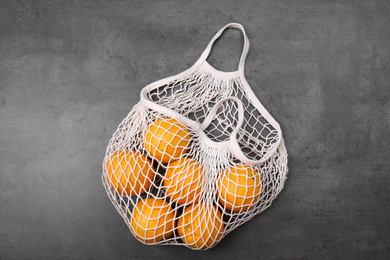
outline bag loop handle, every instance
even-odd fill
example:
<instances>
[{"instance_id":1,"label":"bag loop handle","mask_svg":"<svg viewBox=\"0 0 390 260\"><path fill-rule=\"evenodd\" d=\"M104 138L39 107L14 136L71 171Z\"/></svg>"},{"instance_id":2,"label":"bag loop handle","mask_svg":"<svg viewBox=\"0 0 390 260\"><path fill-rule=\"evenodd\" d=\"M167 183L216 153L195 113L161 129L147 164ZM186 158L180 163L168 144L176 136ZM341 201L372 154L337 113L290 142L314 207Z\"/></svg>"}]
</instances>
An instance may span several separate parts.
<instances>
[{"instance_id":1,"label":"bag loop handle","mask_svg":"<svg viewBox=\"0 0 390 260\"><path fill-rule=\"evenodd\" d=\"M235 97L226 97L215 104L207 116L204 120L200 125L198 134L202 137L203 141L214 147L220 148L224 147L229 149L233 153L236 158L249 165L257 165L263 163L269 159L274 153L278 147L280 142L281 138L265 153L261 159L257 160L253 160L247 157L243 152L240 146L236 137L238 131L242 125L244 121L244 108L241 100ZM226 141L218 142L214 141L207 137L204 131L209 125L213 119L216 115L218 110L224 102L229 100L233 101L237 104L238 116L238 120L236 126L230 134L230 138Z\"/></svg>"},{"instance_id":2,"label":"bag loop handle","mask_svg":"<svg viewBox=\"0 0 390 260\"><path fill-rule=\"evenodd\" d=\"M214 37L213 37L204 51L198 60L197 63L202 63L206 60L210 53L213 45L215 41L219 38L226 29L231 28L235 28L241 30L242 33L244 38L244 44L241 56L239 63L238 70L242 71L244 69L245 63L245 62L249 48L249 40L247 36L244 28L241 24L237 23L229 23L217 32Z\"/></svg>"},{"instance_id":3,"label":"bag loop handle","mask_svg":"<svg viewBox=\"0 0 390 260\"><path fill-rule=\"evenodd\" d=\"M222 105L225 102L229 100L233 101L237 104L238 108L238 121L236 125L236 126L231 134L231 136L235 136L240 127L241 127L244 120L244 108L242 102L238 98L234 97L226 97L215 104L207 116L202 123L200 127L201 130L205 130L209 125L212 121L213 119L216 115L218 110Z\"/></svg>"}]
</instances>

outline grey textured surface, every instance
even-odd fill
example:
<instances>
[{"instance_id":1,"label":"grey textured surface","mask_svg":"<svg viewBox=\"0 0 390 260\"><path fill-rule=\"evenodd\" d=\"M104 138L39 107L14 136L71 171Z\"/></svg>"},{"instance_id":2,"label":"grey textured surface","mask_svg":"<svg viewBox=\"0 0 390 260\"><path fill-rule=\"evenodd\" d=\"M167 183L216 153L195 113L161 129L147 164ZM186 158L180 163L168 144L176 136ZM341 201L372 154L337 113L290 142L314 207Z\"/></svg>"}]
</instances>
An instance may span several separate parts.
<instances>
[{"instance_id":1,"label":"grey textured surface","mask_svg":"<svg viewBox=\"0 0 390 260\"><path fill-rule=\"evenodd\" d=\"M390 164L389 160L390 84L390 1L271 0L263 1L61 1L0 1L0 259L203 259L390 259ZM108 142L119 123L139 100L139 91L148 83L180 72L193 64L217 30L229 22L240 22L246 28L251 44L246 67L247 79L260 100L281 125L289 154L290 173L284 190L270 208L224 238L218 246L205 252L195 252L183 247L165 246L144 246L133 237L107 197L101 183L101 165ZM218 43L209 60L216 68L235 71L242 43L238 30L229 30Z\"/></svg>"}]
</instances>

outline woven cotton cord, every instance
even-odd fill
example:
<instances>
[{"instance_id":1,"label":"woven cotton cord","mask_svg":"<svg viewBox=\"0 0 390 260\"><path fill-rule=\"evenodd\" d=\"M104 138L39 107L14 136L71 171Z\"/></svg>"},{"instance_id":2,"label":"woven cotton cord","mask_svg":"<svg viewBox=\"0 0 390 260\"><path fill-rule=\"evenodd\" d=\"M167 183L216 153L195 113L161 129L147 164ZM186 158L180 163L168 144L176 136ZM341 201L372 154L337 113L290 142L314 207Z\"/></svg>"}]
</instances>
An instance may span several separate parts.
<instances>
[{"instance_id":1,"label":"woven cotton cord","mask_svg":"<svg viewBox=\"0 0 390 260\"><path fill-rule=\"evenodd\" d=\"M244 76L244 65L249 46L249 42L243 27L238 24L228 24L217 33L194 66L179 74L150 84L141 91L140 100L120 124L109 142L104 160L102 181L109 197L135 237L144 244L181 245L197 250L203 250L211 248L230 232L269 207L283 187L288 170L287 165L287 154L279 125L262 105L249 86ZM221 72L212 67L206 60L214 42L226 28L236 28L242 30L244 37L244 47L237 72Z\"/></svg>"}]
</instances>

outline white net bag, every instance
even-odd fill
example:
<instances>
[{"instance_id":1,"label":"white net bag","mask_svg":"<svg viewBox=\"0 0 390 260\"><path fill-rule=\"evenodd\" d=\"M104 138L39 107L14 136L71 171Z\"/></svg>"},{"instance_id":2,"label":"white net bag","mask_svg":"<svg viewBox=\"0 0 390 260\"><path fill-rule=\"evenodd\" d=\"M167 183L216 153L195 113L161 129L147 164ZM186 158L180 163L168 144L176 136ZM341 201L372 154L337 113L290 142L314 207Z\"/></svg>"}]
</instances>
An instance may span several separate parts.
<instances>
[{"instance_id":1,"label":"white net bag","mask_svg":"<svg viewBox=\"0 0 390 260\"><path fill-rule=\"evenodd\" d=\"M141 100L121 123L109 142L103 164L103 183L109 197L135 237L144 244L180 245L199 250L203 250L213 247L230 232L270 206L272 202L282 189L287 175L287 154L279 125L261 104L252 91L244 76L244 65L249 46L249 42L244 29L240 24L233 23L225 26L215 35L197 62L189 69L177 75L157 81L145 87L141 93ZM222 72L215 69L206 61L214 42L226 28L236 28L242 31L244 38L244 48L237 72Z\"/></svg>"}]
</instances>

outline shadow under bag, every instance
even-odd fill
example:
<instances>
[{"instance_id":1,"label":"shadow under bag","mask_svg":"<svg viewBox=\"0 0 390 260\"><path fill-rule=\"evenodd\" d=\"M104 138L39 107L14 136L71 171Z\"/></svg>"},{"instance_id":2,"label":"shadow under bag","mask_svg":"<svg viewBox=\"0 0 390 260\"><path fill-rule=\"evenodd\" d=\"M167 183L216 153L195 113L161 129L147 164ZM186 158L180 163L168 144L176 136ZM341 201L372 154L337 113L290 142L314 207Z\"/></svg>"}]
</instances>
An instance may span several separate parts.
<instances>
[{"instance_id":1,"label":"shadow under bag","mask_svg":"<svg viewBox=\"0 0 390 260\"><path fill-rule=\"evenodd\" d=\"M279 125L263 106L253 92L244 76L244 66L249 47L249 41L242 25L235 23L230 23L221 29L212 39L200 57L193 66L181 73L155 82L142 89L139 103L134 106L128 115L121 123L108 144L103 164L103 184L111 201L137 239L146 244L183 245L192 249L203 250L213 247L227 234L270 206L272 202L283 188L288 171L286 150ZM244 46L237 70L232 72L222 72L211 66L206 60L214 43L227 28L235 28L242 31L244 39Z\"/></svg>"}]
</instances>

